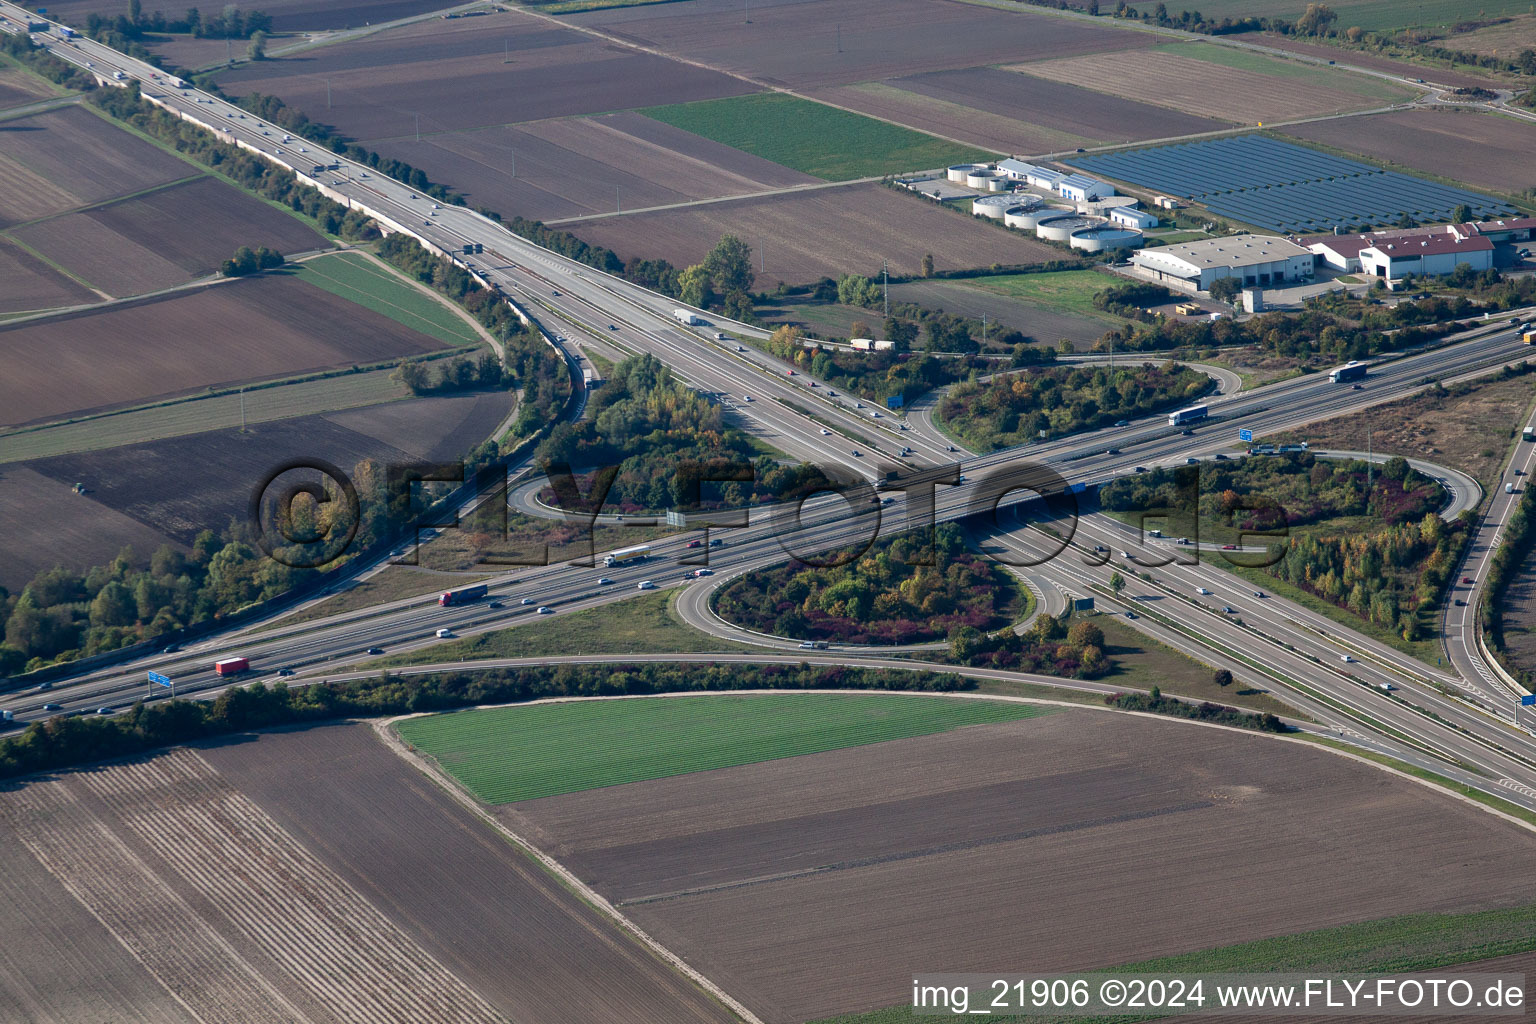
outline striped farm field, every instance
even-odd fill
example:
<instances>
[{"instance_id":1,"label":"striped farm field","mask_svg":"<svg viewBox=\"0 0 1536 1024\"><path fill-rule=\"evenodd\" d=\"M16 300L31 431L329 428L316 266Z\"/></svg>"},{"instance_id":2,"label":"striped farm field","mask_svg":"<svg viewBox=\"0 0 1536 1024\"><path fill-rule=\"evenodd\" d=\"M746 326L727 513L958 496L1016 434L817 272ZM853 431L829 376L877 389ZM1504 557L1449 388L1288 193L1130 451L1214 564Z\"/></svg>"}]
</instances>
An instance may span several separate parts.
<instances>
[{"instance_id":1,"label":"striped farm field","mask_svg":"<svg viewBox=\"0 0 1536 1024\"><path fill-rule=\"evenodd\" d=\"M569 701L474 710L409 719L397 726L402 739L435 759L482 803L501 804L949 731L961 727L1037 717L1054 709L1017 703L904 694L824 693L774 693L741 695L703 694L683 697Z\"/></svg>"}]
</instances>

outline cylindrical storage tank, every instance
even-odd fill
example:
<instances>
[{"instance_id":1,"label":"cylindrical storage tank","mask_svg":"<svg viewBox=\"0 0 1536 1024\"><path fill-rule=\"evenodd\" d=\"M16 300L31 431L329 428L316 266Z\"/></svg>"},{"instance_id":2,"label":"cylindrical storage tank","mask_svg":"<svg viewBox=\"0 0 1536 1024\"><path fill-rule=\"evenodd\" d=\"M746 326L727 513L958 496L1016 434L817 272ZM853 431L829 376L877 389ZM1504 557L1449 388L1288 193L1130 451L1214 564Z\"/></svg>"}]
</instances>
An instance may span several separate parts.
<instances>
[{"instance_id":1,"label":"cylindrical storage tank","mask_svg":"<svg viewBox=\"0 0 1536 1024\"><path fill-rule=\"evenodd\" d=\"M1004 192L1011 188L1012 182L1009 178L1000 175L987 181L986 186L989 192Z\"/></svg>"},{"instance_id":2,"label":"cylindrical storage tank","mask_svg":"<svg viewBox=\"0 0 1536 1024\"><path fill-rule=\"evenodd\" d=\"M972 211L974 215L1000 220L1004 219L1006 212L1016 205L1011 195L989 195L972 200Z\"/></svg>"},{"instance_id":3,"label":"cylindrical storage tank","mask_svg":"<svg viewBox=\"0 0 1536 1024\"><path fill-rule=\"evenodd\" d=\"M981 189L986 188L990 182L998 178L998 172L989 168L981 167L970 172L965 179L965 184L969 187Z\"/></svg>"},{"instance_id":4,"label":"cylindrical storage tank","mask_svg":"<svg viewBox=\"0 0 1536 1024\"><path fill-rule=\"evenodd\" d=\"M971 173L978 170L985 169L985 165L975 164L960 164L947 167L946 177L950 182L965 183Z\"/></svg>"},{"instance_id":5,"label":"cylindrical storage tank","mask_svg":"<svg viewBox=\"0 0 1536 1024\"><path fill-rule=\"evenodd\" d=\"M1037 236L1045 240L1068 242L1074 232L1106 223L1102 218L1076 214L1067 213L1044 218L1037 222L1036 228Z\"/></svg>"},{"instance_id":6,"label":"cylindrical storage tank","mask_svg":"<svg viewBox=\"0 0 1536 1024\"><path fill-rule=\"evenodd\" d=\"M1027 208L1037 207L1043 205L1044 201L1041 195L1034 193L1016 191L1013 194L1014 201L1018 204Z\"/></svg>"},{"instance_id":7,"label":"cylindrical storage tank","mask_svg":"<svg viewBox=\"0 0 1536 1024\"><path fill-rule=\"evenodd\" d=\"M1081 229L1073 232L1068 240L1071 247L1084 251L1091 252L1134 247L1142 241L1142 234L1138 230L1112 225L1103 225Z\"/></svg>"},{"instance_id":8,"label":"cylindrical storage tank","mask_svg":"<svg viewBox=\"0 0 1536 1024\"><path fill-rule=\"evenodd\" d=\"M1026 204L1010 207L1003 218L1006 226L1027 230L1035 230L1040 220L1063 215L1061 210L1039 205Z\"/></svg>"}]
</instances>

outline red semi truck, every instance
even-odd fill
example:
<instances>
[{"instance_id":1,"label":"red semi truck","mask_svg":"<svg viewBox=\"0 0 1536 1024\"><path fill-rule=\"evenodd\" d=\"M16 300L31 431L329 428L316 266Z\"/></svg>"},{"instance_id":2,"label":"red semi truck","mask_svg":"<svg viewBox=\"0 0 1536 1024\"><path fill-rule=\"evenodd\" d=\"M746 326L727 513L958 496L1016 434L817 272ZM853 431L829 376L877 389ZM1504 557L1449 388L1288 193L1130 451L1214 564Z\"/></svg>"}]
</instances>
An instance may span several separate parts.
<instances>
[{"instance_id":1,"label":"red semi truck","mask_svg":"<svg viewBox=\"0 0 1536 1024\"><path fill-rule=\"evenodd\" d=\"M486 585L482 584L441 593L438 600L439 606L448 606L469 603L486 596L488 589Z\"/></svg>"},{"instance_id":2,"label":"red semi truck","mask_svg":"<svg viewBox=\"0 0 1536 1024\"><path fill-rule=\"evenodd\" d=\"M228 676L235 675L248 670L250 666L249 659L245 657L236 657L218 660L214 666L216 673L220 676Z\"/></svg>"}]
</instances>

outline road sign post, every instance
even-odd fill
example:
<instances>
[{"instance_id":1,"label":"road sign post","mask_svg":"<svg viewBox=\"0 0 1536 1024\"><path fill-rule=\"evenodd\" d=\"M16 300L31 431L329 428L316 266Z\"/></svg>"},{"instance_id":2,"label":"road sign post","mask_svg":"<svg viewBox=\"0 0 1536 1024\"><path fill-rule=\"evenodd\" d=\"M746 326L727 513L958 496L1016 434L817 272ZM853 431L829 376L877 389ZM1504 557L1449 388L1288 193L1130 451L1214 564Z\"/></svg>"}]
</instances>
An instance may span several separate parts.
<instances>
[{"instance_id":1,"label":"road sign post","mask_svg":"<svg viewBox=\"0 0 1536 1024\"><path fill-rule=\"evenodd\" d=\"M1246 442L1251 443L1253 440L1253 434L1251 429L1245 428L1239 428L1239 440L1242 442Z\"/></svg>"},{"instance_id":2,"label":"road sign post","mask_svg":"<svg viewBox=\"0 0 1536 1024\"><path fill-rule=\"evenodd\" d=\"M151 685L158 685L167 688L171 690L171 694L174 698L174 681L169 677L161 673L150 670L147 674L147 682Z\"/></svg>"}]
</instances>

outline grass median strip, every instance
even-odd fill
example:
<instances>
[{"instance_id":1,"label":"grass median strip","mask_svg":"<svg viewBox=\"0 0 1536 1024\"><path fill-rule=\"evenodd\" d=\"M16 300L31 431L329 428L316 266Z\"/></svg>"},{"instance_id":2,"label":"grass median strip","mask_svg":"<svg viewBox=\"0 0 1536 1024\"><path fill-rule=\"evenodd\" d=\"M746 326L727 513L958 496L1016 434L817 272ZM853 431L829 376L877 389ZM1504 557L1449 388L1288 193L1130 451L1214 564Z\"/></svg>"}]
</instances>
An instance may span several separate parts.
<instances>
[{"instance_id":1,"label":"grass median strip","mask_svg":"<svg viewBox=\"0 0 1536 1024\"><path fill-rule=\"evenodd\" d=\"M561 702L474 710L405 720L398 727L401 738L434 758L481 802L499 804L937 733L966 726L1028 719L1050 713L1054 709L1010 702L894 694L836 693L772 693L768 694L707 694L683 697Z\"/></svg>"}]
</instances>

